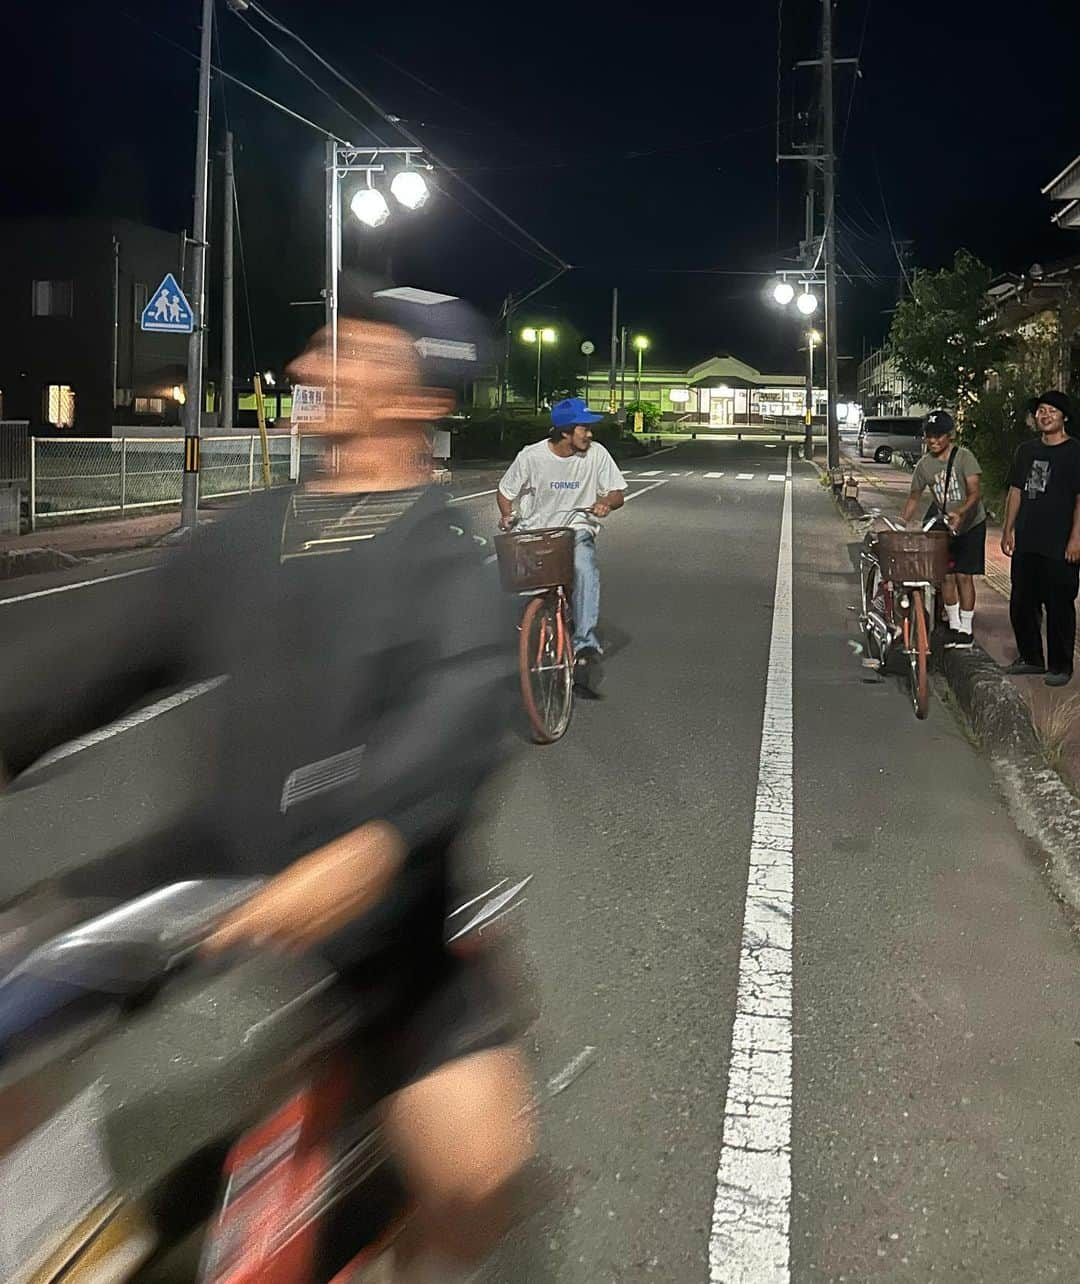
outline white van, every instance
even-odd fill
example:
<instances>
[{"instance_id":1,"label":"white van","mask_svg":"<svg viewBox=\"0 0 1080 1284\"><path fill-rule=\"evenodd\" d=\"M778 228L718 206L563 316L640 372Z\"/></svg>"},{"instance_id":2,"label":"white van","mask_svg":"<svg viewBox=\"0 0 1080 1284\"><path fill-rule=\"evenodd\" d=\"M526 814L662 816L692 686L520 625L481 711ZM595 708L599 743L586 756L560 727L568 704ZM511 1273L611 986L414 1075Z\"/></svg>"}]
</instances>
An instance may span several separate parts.
<instances>
[{"instance_id":1,"label":"white van","mask_svg":"<svg viewBox=\"0 0 1080 1284\"><path fill-rule=\"evenodd\" d=\"M924 428L924 418L911 416L897 417L873 416L864 420L859 432L857 444L859 459L871 459L879 463L888 463L894 454L912 453L920 456L923 452L922 443Z\"/></svg>"}]
</instances>

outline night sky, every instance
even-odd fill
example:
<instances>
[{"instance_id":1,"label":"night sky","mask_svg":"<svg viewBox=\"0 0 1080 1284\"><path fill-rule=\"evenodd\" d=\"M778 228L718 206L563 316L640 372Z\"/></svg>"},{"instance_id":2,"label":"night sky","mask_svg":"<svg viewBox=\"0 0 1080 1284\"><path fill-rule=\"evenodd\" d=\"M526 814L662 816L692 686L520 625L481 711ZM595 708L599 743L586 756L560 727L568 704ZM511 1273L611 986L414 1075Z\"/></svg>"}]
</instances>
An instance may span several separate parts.
<instances>
[{"instance_id":1,"label":"night sky","mask_svg":"<svg viewBox=\"0 0 1080 1284\"><path fill-rule=\"evenodd\" d=\"M801 234L803 166L783 165L778 196L775 156L778 100L782 151L804 135L796 114L812 106L816 74L791 65L816 53L820 7L815 0L783 0L779 95L776 5L764 2L681 10L670 6L356 5L315 0L264 0L269 11L295 29L576 270L538 298L521 320L567 317L606 351L610 288L621 287L626 322L652 336L655 361L684 364L728 350L765 369L798 369L796 326L764 302L761 272L792 261ZM855 357L882 337L900 273L888 226L920 265L939 265L963 244L1002 271L1080 254L1080 234L1057 231L1039 189L1080 151L1080 6L1073 0L1036 0L1002 9L972 0L840 0L835 11L837 55L862 54L863 78L854 86L850 67L837 71L840 260L853 279L843 282L842 349ZM174 229L190 224L196 70L199 0L54 0L8 17L4 214L117 214ZM237 88L215 88L215 138L228 117L240 145L238 190L260 366L280 366L319 319L317 310L286 305L317 298L322 278L322 139ZM493 316L506 290L525 291L551 273L492 214L452 183L420 213L395 220L392 231L349 237L346 262L375 267L390 258L395 279L464 295ZM389 134L362 102L257 17L252 20L357 118L353 119L303 81L220 3L218 53L224 68L354 143L366 141L363 122Z\"/></svg>"}]
</instances>

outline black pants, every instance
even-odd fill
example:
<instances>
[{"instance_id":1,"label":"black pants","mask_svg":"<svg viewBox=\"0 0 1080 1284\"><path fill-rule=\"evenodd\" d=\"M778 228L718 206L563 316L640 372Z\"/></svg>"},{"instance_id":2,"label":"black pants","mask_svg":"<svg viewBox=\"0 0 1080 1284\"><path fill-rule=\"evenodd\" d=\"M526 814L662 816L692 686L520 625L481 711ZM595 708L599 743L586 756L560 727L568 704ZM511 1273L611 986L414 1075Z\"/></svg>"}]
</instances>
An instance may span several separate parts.
<instances>
[{"instance_id":1,"label":"black pants","mask_svg":"<svg viewBox=\"0 0 1080 1284\"><path fill-rule=\"evenodd\" d=\"M1080 568L1061 559L1054 559L1035 553L1017 553L1012 557L1010 615L1020 657L1029 663L1043 665L1042 614L1045 608L1048 669L1053 672L1072 672L1076 630L1075 600L1080 588Z\"/></svg>"}]
</instances>

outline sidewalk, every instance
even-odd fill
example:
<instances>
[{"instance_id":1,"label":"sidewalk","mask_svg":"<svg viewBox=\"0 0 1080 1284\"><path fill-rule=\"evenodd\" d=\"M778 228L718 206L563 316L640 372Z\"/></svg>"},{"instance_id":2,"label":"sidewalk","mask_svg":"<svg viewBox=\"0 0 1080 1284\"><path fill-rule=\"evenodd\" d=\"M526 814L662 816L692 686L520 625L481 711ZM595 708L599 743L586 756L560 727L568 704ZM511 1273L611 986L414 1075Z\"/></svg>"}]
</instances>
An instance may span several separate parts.
<instances>
[{"instance_id":1,"label":"sidewalk","mask_svg":"<svg viewBox=\"0 0 1080 1284\"><path fill-rule=\"evenodd\" d=\"M1030 709L1033 722L1048 764L1056 768L1074 793L1080 793L1080 645L1074 658L1078 676L1070 688L1047 689L1040 676L1007 679L1021 692ZM1001 526L988 525L986 551L986 576L977 578L975 641L1002 668L1016 657L1016 648L1009 617L1010 561L1000 550ZM889 517L899 513L910 490L911 474L899 468L859 460L846 442L841 451L845 471L853 474L859 480L859 499L864 509L879 508Z\"/></svg>"}]
</instances>

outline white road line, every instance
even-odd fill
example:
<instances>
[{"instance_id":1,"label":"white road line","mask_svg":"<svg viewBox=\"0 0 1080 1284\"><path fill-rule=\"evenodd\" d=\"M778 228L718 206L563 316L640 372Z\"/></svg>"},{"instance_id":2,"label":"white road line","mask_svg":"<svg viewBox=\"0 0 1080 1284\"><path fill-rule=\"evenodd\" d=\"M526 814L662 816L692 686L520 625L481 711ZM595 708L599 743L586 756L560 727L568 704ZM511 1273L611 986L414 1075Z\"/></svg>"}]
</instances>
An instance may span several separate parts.
<instances>
[{"instance_id":1,"label":"white road line","mask_svg":"<svg viewBox=\"0 0 1080 1284\"><path fill-rule=\"evenodd\" d=\"M791 457L789 450L779 548L758 779L722 1145L709 1246L710 1284L790 1284L792 1041L793 780L792 639L792 510Z\"/></svg>"},{"instance_id":2,"label":"white road line","mask_svg":"<svg viewBox=\"0 0 1080 1284\"><path fill-rule=\"evenodd\" d=\"M736 475L736 480L755 480L755 474L740 473Z\"/></svg>"},{"instance_id":3,"label":"white road line","mask_svg":"<svg viewBox=\"0 0 1080 1284\"><path fill-rule=\"evenodd\" d=\"M157 570L159 566L150 566L89 579L10 597L0 599L0 607L40 598L60 593L87 588L93 585L123 579Z\"/></svg>"},{"instance_id":4,"label":"white road line","mask_svg":"<svg viewBox=\"0 0 1080 1284\"><path fill-rule=\"evenodd\" d=\"M626 502L635 498L639 497L645 493L665 484L667 484L669 479L662 479L643 487L639 490L626 495Z\"/></svg>"},{"instance_id":5,"label":"white road line","mask_svg":"<svg viewBox=\"0 0 1080 1284\"><path fill-rule=\"evenodd\" d=\"M447 502L452 503L459 503L481 497L489 496L496 493L497 487L492 489L468 495L456 497L453 497Z\"/></svg>"},{"instance_id":6,"label":"white road line","mask_svg":"<svg viewBox=\"0 0 1080 1284\"><path fill-rule=\"evenodd\" d=\"M721 478L726 475L722 472L709 472L705 473L705 479L717 479Z\"/></svg>"},{"instance_id":7,"label":"white road line","mask_svg":"<svg viewBox=\"0 0 1080 1284\"><path fill-rule=\"evenodd\" d=\"M229 679L226 674L193 685L105 726L99 730L65 744L50 752L34 763L27 771L34 771L67 758L145 723L221 686Z\"/></svg>"},{"instance_id":8,"label":"white road line","mask_svg":"<svg viewBox=\"0 0 1080 1284\"><path fill-rule=\"evenodd\" d=\"M771 482L782 482L786 480L785 474L770 474L767 479Z\"/></svg>"},{"instance_id":9,"label":"white road line","mask_svg":"<svg viewBox=\"0 0 1080 1284\"><path fill-rule=\"evenodd\" d=\"M651 470L649 471L643 471L639 476L646 477L655 477L660 475L660 470Z\"/></svg>"}]
</instances>

